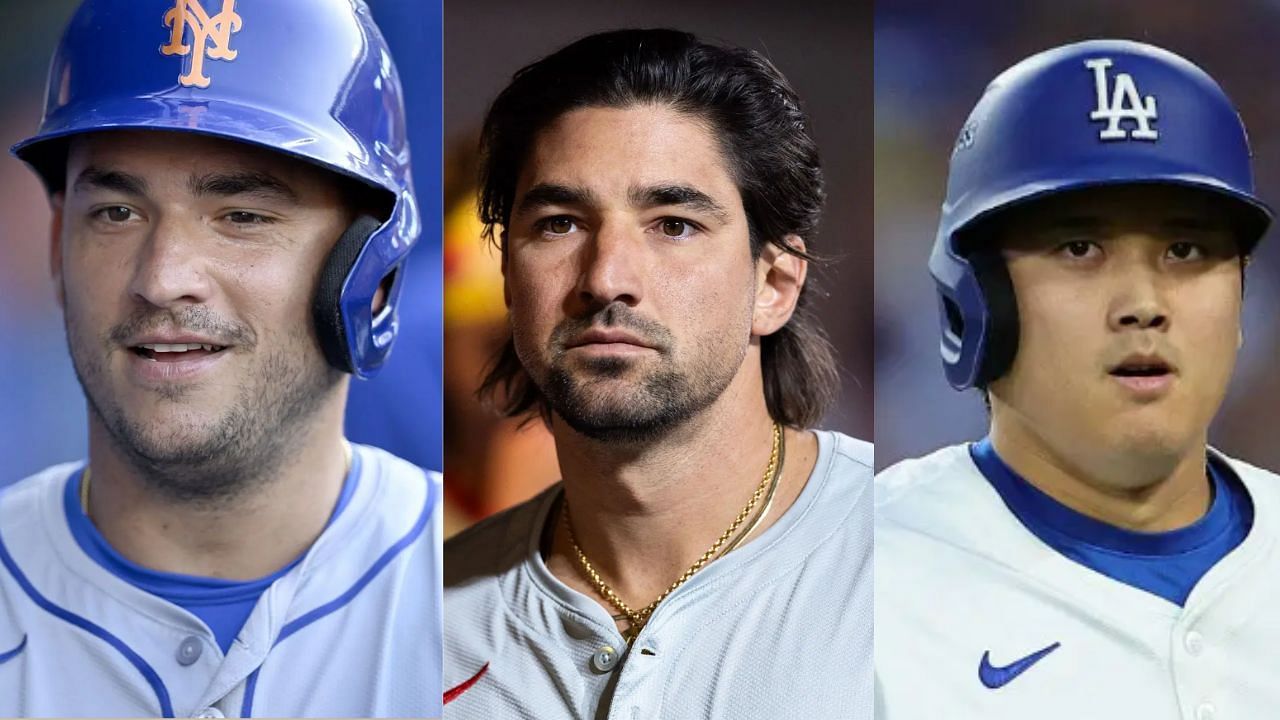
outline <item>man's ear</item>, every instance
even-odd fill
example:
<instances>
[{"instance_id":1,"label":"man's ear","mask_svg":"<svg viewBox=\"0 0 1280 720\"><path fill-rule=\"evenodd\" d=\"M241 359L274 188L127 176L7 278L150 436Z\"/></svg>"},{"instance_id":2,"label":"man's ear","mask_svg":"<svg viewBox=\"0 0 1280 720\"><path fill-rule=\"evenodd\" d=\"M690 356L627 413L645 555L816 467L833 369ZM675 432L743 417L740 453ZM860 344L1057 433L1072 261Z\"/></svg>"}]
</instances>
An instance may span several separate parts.
<instances>
[{"instance_id":1,"label":"man's ear","mask_svg":"<svg viewBox=\"0 0 1280 720\"><path fill-rule=\"evenodd\" d=\"M775 243L770 242L765 244L756 263L757 279L752 328L753 335L762 336L771 334L782 328L789 321L795 310L807 275L808 261L784 250ZM781 241L796 251L804 252L806 248L803 239L796 235L787 235Z\"/></svg>"},{"instance_id":2,"label":"man's ear","mask_svg":"<svg viewBox=\"0 0 1280 720\"><path fill-rule=\"evenodd\" d=\"M52 195L50 199L52 214L50 232L50 271L53 279L58 304L61 309L65 310L65 295L62 277L62 238L63 212L65 201L65 196L61 191Z\"/></svg>"}]
</instances>

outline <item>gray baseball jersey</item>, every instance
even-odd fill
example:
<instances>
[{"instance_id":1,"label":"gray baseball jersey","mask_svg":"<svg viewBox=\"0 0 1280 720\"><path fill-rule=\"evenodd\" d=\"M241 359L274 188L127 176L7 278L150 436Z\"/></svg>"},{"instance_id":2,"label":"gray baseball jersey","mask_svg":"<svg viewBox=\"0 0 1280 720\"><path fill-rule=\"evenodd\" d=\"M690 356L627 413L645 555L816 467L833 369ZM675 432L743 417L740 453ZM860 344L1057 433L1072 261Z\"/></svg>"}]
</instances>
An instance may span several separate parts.
<instances>
[{"instance_id":1,"label":"gray baseball jersey","mask_svg":"<svg viewBox=\"0 0 1280 720\"><path fill-rule=\"evenodd\" d=\"M267 588L225 657L208 627L199 618L173 603L139 589L93 561L72 538L64 505L65 487L84 463L60 465L12 485L0 495L0 716L408 716L439 715L441 706L441 526L439 518L440 479L375 448L353 446L359 466L358 482L345 509L329 525L297 565Z\"/></svg>"},{"instance_id":2,"label":"gray baseball jersey","mask_svg":"<svg viewBox=\"0 0 1280 720\"><path fill-rule=\"evenodd\" d=\"M449 542L446 548L445 610L448 620L445 654L446 719L461 720L522 717L631 720L685 718L870 718L872 709L871 445L835 433L818 431L819 452L815 469L794 505L773 526L743 546L705 567L662 602L629 650L609 614L598 602L567 587L549 572L539 550L543 530L562 496L558 485L530 501L482 523Z\"/></svg>"},{"instance_id":3,"label":"gray baseball jersey","mask_svg":"<svg viewBox=\"0 0 1280 720\"><path fill-rule=\"evenodd\" d=\"M1247 488L1256 512L1250 534L1201 578L1181 608L1166 599L1105 576L1056 552L1022 525L979 471L965 446L955 446L888 468L876 478L876 640L877 718L884 720L955 718L1066 720L1089 719L1180 718L1191 720L1274 717L1280 705L1280 621L1274 605L1280 594L1280 477L1235 460L1225 460Z\"/></svg>"}]
</instances>

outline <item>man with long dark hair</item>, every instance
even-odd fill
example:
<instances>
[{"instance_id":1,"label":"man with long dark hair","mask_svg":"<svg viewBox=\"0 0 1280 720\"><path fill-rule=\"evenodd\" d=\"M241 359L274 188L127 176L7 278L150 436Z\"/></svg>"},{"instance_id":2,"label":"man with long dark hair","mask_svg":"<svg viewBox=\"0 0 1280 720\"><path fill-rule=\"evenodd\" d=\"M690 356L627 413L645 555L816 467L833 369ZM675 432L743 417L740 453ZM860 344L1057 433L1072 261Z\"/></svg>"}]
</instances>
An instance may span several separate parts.
<instances>
[{"instance_id":1,"label":"man with long dark hair","mask_svg":"<svg viewBox=\"0 0 1280 720\"><path fill-rule=\"evenodd\" d=\"M837 391L834 353L809 311L807 272L824 193L818 154L797 96L776 68L756 52L707 44L684 32L614 31L585 38L518 72L490 109L482 134L481 215L502 254L512 335L495 360L481 392L509 416L541 416L554 434L564 481L532 500L469 530L447 546L445 699L450 717L782 717L868 717L871 709L870 445L832 432L813 431Z\"/></svg>"}]
</instances>

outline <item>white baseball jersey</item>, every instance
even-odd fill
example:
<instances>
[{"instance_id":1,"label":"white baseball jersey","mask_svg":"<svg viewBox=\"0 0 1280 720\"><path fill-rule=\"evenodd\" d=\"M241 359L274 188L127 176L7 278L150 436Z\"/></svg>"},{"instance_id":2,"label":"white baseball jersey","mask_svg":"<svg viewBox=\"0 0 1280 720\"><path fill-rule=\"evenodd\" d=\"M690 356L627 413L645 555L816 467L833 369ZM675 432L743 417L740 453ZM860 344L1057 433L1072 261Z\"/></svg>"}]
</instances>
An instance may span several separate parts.
<instances>
[{"instance_id":1,"label":"white baseball jersey","mask_svg":"<svg viewBox=\"0 0 1280 720\"><path fill-rule=\"evenodd\" d=\"M542 534L562 495L558 485L530 501L469 530L447 544L445 680L447 720L493 720L497 718L652 720L680 718L809 718L862 720L872 715L871 445L830 432L820 432L817 465L797 501L774 525L748 543L708 565L662 601L629 650L608 612L595 600L571 589L549 573L539 550Z\"/></svg>"},{"instance_id":2,"label":"white baseball jersey","mask_svg":"<svg viewBox=\"0 0 1280 720\"><path fill-rule=\"evenodd\" d=\"M1019 522L972 461L966 446L955 446L888 468L876 478L876 717L885 720L952 718L1072 720L1171 718L1226 720L1274 717L1280 705L1280 617L1280 553L1277 549L1277 524L1280 520L1280 477L1238 461L1222 458L1240 478L1254 504L1254 521L1246 539L1202 576L1183 606L1109 578L1052 550Z\"/></svg>"},{"instance_id":3,"label":"white baseball jersey","mask_svg":"<svg viewBox=\"0 0 1280 720\"><path fill-rule=\"evenodd\" d=\"M437 716L441 707L441 524L439 518L440 479L382 451L353 445L359 467L357 484L348 503L294 568L273 583L264 593L225 657L208 626L185 609L133 586L90 559L72 537L63 500L65 485L84 463L57 466L8 487L0 496L0 716L164 716L168 717L305 716Z\"/></svg>"}]
</instances>

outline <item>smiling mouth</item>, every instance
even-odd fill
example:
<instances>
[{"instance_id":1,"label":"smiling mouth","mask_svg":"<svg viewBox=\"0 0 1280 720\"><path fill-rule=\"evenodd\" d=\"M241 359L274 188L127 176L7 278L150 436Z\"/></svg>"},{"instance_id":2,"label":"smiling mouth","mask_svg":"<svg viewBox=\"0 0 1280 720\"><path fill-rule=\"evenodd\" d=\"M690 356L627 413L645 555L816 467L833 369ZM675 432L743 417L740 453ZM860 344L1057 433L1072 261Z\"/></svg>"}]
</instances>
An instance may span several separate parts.
<instances>
[{"instance_id":1,"label":"smiling mouth","mask_svg":"<svg viewBox=\"0 0 1280 720\"><path fill-rule=\"evenodd\" d=\"M191 343L157 344L143 344L129 348L133 353L147 360L154 362L178 362L197 359L219 353L225 350L226 346L207 344Z\"/></svg>"}]
</instances>

